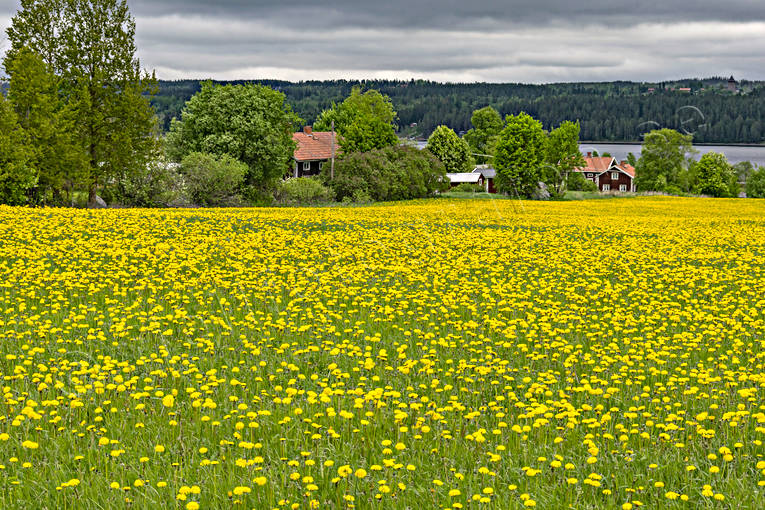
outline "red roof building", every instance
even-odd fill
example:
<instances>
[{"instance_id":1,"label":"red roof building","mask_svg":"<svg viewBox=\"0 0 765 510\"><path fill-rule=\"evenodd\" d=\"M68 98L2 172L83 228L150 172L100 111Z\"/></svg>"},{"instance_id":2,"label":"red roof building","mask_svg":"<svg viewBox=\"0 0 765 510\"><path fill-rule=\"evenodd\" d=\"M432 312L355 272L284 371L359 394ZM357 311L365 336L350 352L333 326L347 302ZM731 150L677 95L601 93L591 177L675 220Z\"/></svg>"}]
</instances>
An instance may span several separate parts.
<instances>
[{"instance_id":1,"label":"red roof building","mask_svg":"<svg viewBox=\"0 0 765 510\"><path fill-rule=\"evenodd\" d=\"M634 181L635 177L635 168L626 161L617 162L616 158L610 157L593 157L591 152L584 157L585 162L585 166L574 170L580 173L587 179L595 183L601 192L635 192L635 187Z\"/></svg>"},{"instance_id":2,"label":"red roof building","mask_svg":"<svg viewBox=\"0 0 765 510\"><path fill-rule=\"evenodd\" d=\"M322 171L323 164L340 154L340 150L337 140L337 135L330 132L313 132L311 126L306 126L302 131L293 134L293 140L297 143L297 147L294 153L294 165L292 172L294 177L317 175Z\"/></svg>"}]
</instances>

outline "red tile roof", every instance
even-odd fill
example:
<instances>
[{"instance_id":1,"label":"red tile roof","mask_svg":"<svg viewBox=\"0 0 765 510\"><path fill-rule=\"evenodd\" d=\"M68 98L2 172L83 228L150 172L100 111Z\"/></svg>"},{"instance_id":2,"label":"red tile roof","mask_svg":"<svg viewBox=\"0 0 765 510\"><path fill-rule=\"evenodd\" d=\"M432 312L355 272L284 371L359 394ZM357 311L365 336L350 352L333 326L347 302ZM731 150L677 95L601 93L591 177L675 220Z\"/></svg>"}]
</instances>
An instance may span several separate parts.
<instances>
[{"instance_id":1,"label":"red tile roof","mask_svg":"<svg viewBox=\"0 0 765 510\"><path fill-rule=\"evenodd\" d=\"M298 132L293 134L293 140L297 142L298 146L294 153L294 159L299 162L306 161L327 160L332 157L332 132L313 132L309 135L304 132ZM337 135L335 135L335 156L340 155L340 149L337 142Z\"/></svg>"},{"instance_id":2,"label":"red tile roof","mask_svg":"<svg viewBox=\"0 0 765 510\"><path fill-rule=\"evenodd\" d=\"M634 167L625 161L619 163L612 157L598 157L584 156L585 166L580 168L574 169L579 172L585 172L601 174L612 169L612 168L621 170L628 174L630 177L634 178L636 174Z\"/></svg>"},{"instance_id":3,"label":"red tile roof","mask_svg":"<svg viewBox=\"0 0 765 510\"><path fill-rule=\"evenodd\" d=\"M580 168L575 169L581 172L587 172L602 173L608 170L612 165L613 160L614 162L614 157L598 157L584 156L585 166Z\"/></svg>"},{"instance_id":4,"label":"red tile roof","mask_svg":"<svg viewBox=\"0 0 765 510\"><path fill-rule=\"evenodd\" d=\"M622 170L633 178L635 177L636 173L635 168L631 165L625 161L624 161L616 165Z\"/></svg>"}]
</instances>

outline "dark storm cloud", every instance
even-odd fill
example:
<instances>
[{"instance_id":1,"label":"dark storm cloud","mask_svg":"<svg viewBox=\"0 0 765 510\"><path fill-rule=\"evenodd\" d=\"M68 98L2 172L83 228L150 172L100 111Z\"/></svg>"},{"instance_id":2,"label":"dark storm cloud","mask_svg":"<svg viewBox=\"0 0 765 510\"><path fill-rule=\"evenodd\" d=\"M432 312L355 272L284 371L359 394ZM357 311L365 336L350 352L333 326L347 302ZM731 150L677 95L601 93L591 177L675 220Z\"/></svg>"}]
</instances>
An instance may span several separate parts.
<instances>
[{"instance_id":1,"label":"dark storm cloud","mask_svg":"<svg viewBox=\"0 0 765 510\"><path fill-rule=\"evenodd\" d=\"M165 79L182 77L315 79L336 78L424 78L453 81L584 81L626 79L649 80L729 74L765 79L765 2L746 0L711 1L595 0L576 2L559 0L515 1L460 0L418 1L394 0L369 2L345 0L294 2L171 0L127 0L137 21L139 54L144 65ZM0 6L0 26L5 27L16 6Z\"/></svg>"},{"instance_id":2,"label":"dark storm cloud","mask_svg":"<svg viewBox=\"0 0 765 510\"><path fill-rule=\"evenodd\" d=\"M430 28L454 29L475 26L500 26L508 24L543 24L560 21L580 23L593 22L603 24L633 23L637 20L648 22L664 22L765 20L765 3L757 0L706 0L684 1L658 0L588 0L584 1L550 0L523 1L481 0L402 0L374 1L342 0L291 2L228 0L214 2L202 0L134 0L129 2L136 14L157 16L180 13L234 19L252 18L269 19L300 26L331 28L331 27Z\"/></svg>"}]
</instances>

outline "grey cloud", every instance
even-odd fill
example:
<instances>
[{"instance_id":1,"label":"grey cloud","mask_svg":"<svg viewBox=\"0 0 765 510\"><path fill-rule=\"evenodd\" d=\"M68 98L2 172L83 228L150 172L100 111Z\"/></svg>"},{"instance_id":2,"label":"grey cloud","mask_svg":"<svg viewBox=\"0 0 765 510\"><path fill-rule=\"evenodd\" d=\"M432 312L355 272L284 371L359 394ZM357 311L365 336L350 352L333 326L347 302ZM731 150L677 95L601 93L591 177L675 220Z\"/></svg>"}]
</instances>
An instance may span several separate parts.
<instances>
[{"instance_id":1,"label":"grey cloud","mask_svg":"<svg viewBox=\"0 0 765 510\"><path fill-rule=\"evenodd\" d=\"M346 0L294 3L233 0L214 3L200 0L128 0L137 22L137 42L142 63L163 78L278 78L291 80L337 78L426 78L445 81L519 81L528 82L613 80L617 79L650 80L729 74L755 79L765 79L765 3L742 0L682 2L678 1L594 0L586 1L538 0L534 2L466 0L361 2ZM6 27L18 1L14 7L0 6L0 28Z\"/></svg>"},{"instance_id":2,"label":"grey cloud","mask_svg":"<svg viewBox=\"0 0 765 510\"><path fill-rule=\"evenodd\" d=\"M257 0L226 0L215 2L207 0L131 0L130 4L136 14L154 16L181 13L231 19L269 19L293 26L327 29L352 26L396 28L402 27L443 28L480 27L500 29L504 26L529 23L542 24L553 22L583 23L594 22L617 27L638 22L659 22L668 23L717 20L722 21L765 20L765 3L751 0L697 0L693 1L663 0L589 0L576 2L569 0L470 0L389 0L385 1L327 0L312 2L280 2Z\"/></svg>"}]
</instances>

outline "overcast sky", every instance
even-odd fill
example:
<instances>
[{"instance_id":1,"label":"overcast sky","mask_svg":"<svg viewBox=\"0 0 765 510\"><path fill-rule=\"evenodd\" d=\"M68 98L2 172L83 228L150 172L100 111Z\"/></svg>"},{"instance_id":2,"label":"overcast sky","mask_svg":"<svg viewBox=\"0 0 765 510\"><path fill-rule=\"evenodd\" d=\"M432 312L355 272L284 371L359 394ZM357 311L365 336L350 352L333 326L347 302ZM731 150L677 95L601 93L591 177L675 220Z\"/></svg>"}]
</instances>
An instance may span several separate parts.
<instances>
[{"instance_id":1,"label":"overcast sky","mask_svg":"<svg viewBox=\"0 0 765 510\"><path fill-rule=\"evenodd\" d=\"M445 81L529 82L638 80L650 81L732 74L738 78L765 79L765 1L761 0L387 0L316 0L311 2L243 0L127 0L137 21L137 42L142 65L164 79L191 78L237 79L273 78L291 80L342 78L421 78ZM3 34L20 0L0 0L0 26Z\"/></svg>"}]
</instances>

